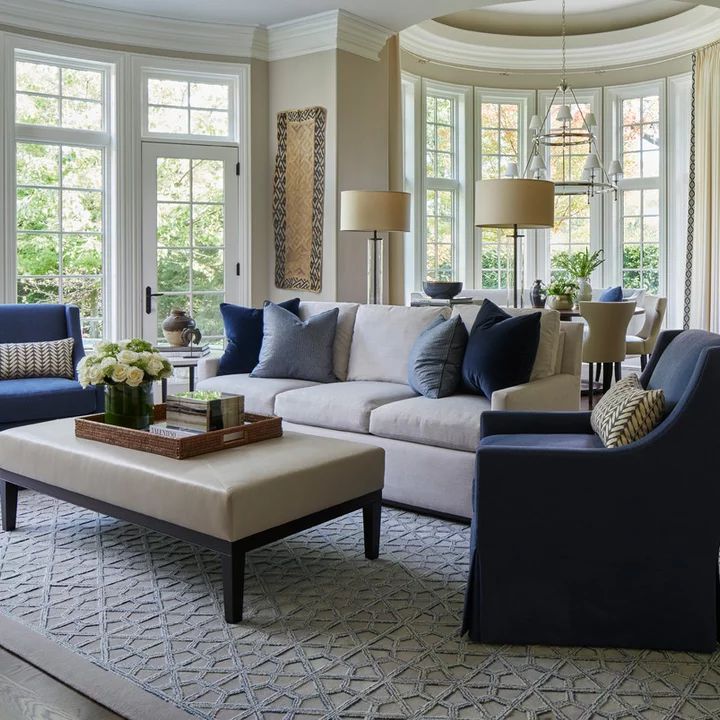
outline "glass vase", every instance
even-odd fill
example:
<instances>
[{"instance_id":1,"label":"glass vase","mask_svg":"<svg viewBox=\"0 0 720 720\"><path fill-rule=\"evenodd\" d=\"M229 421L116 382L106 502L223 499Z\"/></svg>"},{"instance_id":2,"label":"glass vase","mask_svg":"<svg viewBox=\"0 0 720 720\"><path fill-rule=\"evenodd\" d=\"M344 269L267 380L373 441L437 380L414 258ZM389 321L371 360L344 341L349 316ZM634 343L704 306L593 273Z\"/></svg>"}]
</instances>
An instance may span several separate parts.
<instances>
[{"instance_id":1,"label":"glass vase","mask_svg":"<svg viewBox=\"0 0 720 720\"><path fill-rule=\"evenodd\" d=\"M154 419L153 382L146 382L134 387L130 386L124 383L105 385L105 423L134 429L147 429Z\"/></svg>"}]
</instances>

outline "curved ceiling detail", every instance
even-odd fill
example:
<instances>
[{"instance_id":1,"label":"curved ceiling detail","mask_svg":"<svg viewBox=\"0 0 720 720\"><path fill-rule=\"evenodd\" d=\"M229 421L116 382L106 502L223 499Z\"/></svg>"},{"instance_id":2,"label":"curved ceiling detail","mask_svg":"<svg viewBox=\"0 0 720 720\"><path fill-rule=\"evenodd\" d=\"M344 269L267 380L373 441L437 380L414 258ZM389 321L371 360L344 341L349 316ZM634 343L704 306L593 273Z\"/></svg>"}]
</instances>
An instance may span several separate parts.
<instances>
[{"instance_id":1,"label":"curved ceiling detail","mask_svg":"<svg viewBox=\"0 0 720 720\"><path fill-rule=\"evenodd\" d=\"M697 6L678 15L636 27L614 31L572 36L567 38L567 66L569 70L592 70L626 66L660 60L685 54L720 38L720 9L706 6ZM559 37L502 35L458 29L431 19L400 33L402 48L422 58L448 64L488 70L554 71L562 64Z\"/></svg>"}]
</instances>

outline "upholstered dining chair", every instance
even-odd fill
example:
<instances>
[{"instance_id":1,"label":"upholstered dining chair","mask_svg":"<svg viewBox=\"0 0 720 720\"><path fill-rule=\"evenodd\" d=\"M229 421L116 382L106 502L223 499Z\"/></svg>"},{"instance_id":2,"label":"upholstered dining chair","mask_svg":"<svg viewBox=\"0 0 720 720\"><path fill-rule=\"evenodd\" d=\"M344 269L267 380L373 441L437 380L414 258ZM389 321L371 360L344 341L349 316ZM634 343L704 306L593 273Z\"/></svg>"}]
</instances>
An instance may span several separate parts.
<instances>
[{"instance_id":1,"label":"upholstered dining chair","mask_svg":"<svg viewBox=\"0 0 720 720\"><path fill-rule=\"evenodd\" d=\"M626 338L626 356L639 355L642 369L646 367L648 357L653 351L664 320L667 308L667 298L653 295L645 294L641 304L645 311L643 324L636 334L629 334Z\"/></svg>"},{"instance_id":2,"label":"upholstered dining chair","mask_svg":"<svg viewBox=\"0 0 720 720\"><path fill-rule=\"evenodd\" d=\"M583 343L582 361L589 364L589 407L592 408L594 387L594 368L597 363L603 366L603 389L607 390L611 384L614 367L616 380L620 378L621 364L626 356L626 335L628 326L636 307L636 301L609 302L589 301L579 302L580 314L587 322L587 329Z\"/></svg>"}]
</instances>

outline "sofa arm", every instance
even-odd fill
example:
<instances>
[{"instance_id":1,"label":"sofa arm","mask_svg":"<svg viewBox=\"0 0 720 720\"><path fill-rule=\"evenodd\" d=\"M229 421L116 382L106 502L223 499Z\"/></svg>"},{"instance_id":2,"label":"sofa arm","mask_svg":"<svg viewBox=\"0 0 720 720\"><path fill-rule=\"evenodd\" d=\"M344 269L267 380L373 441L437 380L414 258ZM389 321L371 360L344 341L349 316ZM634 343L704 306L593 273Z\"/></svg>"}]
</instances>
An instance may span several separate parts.
<instances>
[{"instance_id":1,"label":"sofa arm","mask_svg":"<svg viewBox=\"0 0 720 720\"><path fill-rule=\"evenodd\" d=\"M590 422L591 412L500 412L485 412L481 417L481 438L493 435L522 434L558 434L562 433L583 434L589 434L593 432Z\"/></svg>"},{"instance_id":2,"label":"sofa arm","mask_svg":"<svg viewBox=\"0 0 720 720\"><path fill-rule=\"evenodd\" d=\"M197 382L216 376L218 371L220 358L218 357L206 357L200 359L197 366L196 376Z\"/></svg>"},{"instance_id":3,"label":"sofa arm","mask_svg":"<svg viewBox=\"0 0 720 720\"><path fill-rule=\"evenodd\" d=\"M514 386L494 392L491 399L491 410L520 411L578 411L580 406L580 377L569 374L559 374L521 385Z\"/></svg>"}]
</instances>

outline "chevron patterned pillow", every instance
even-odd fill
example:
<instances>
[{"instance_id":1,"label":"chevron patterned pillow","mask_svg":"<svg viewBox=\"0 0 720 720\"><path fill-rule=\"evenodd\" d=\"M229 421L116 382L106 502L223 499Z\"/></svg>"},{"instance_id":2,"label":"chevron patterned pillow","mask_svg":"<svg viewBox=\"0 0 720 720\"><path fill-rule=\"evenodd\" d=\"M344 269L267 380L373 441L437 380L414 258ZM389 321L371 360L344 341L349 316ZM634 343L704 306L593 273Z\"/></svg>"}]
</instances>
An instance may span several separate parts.
<instances>
[{"instance_id":1,"label":"chevron patterned pillow","mask_svg":"<svg viewBox=\"0 0 720 720\"><path fill-rule=\"evenodd\" d=\"M21 343L0 343L0 380L5 380L38 377L55 377L73 379L74 375L73 352L74 338L67 338L62 340Z\"/></svg>"},{"instance_id":2,"label":"chevron patterned pillow","mask_svg":"<svg viewBox=\"0 0 720 720\"><path fill-rule=\"evenodd\" d=\"M597 404L591 415L591 425L608 449L627 445L640 439L649 433L660 423L664 415L664 394L662 390L644 390L636 374L632 374L616 383Z\"/></svg>"}]
</instances>

